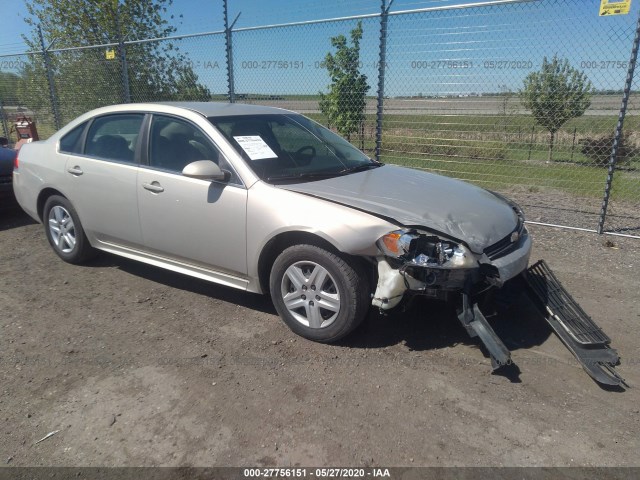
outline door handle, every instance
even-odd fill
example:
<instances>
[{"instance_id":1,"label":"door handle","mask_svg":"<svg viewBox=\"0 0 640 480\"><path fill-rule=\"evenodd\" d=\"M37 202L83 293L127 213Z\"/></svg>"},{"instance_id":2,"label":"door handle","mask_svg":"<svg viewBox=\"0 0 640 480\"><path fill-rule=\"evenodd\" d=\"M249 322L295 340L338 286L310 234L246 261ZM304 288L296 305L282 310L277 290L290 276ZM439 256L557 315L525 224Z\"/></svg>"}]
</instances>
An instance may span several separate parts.
<instances>
[{"instance_id":1,"label":"door handle","mask_svg":"<svg viewBox=\"0 0 640 480\"><path fill-rule=\"evenodd\" d=\"M144 183L142 184L143 188L154 193L160 193L164 191L164 188L156 181L149 183Z\"/></svg>"},{"instance_id":2,"label":"door handle","mask_svg":"<svg viewBox=\"0 0 640 480\"><path fill-rule=\"evenodd\" d=\"M78 166L73 166L75 167L72 167L67 170L68 172L69 173L75 176L79 176L83 174L83 170Z\"/></svg>"}]
</instances>

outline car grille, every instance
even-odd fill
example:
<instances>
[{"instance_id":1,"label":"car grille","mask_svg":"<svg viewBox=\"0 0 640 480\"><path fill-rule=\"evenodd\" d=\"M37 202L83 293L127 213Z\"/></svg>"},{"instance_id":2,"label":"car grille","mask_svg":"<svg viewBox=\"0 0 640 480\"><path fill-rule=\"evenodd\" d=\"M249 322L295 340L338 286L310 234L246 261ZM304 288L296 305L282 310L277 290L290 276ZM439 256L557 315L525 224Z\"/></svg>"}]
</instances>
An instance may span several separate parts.
<instances>
[{"instance_id":1,"label":"car grille","mask_svg":"<svg viewBox=\"0 0 640 480\"><path fill-rule=\"evenodd\" d=\"M484 252L490 260L495 260L504 256L514 251L517 248L519 241L512 241L512 235L517 232L518 234L518 239L524 233L524 222L522 218L518 216L518 226L508 235L494 244L486 248Z\"/></svg>"}]
</instances>

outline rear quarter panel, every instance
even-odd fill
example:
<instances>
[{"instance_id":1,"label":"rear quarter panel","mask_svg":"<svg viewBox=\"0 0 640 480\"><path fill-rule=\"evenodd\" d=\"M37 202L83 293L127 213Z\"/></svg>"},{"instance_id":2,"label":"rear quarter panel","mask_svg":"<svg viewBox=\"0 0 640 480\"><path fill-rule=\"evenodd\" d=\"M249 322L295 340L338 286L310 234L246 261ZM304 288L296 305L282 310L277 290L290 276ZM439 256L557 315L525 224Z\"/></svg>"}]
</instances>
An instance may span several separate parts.
<instances>
[{"instance_id":1,"label":"rear quarter panel","mask_svg":"<svg viewBox=\"0 0 640 480\"><path fill-rule=\"evenodd\" d=\"M57 153L55 148L57 141L50 139L45 141L34 142L23 145L18 154L19 166L14 172L14 191L19 204L35 220L40 221L37 210L37 203L40 192L47 188L52 188L65 195L67 190L67 180L64 174L65 156Z\"/></svg>"}]
</instances>

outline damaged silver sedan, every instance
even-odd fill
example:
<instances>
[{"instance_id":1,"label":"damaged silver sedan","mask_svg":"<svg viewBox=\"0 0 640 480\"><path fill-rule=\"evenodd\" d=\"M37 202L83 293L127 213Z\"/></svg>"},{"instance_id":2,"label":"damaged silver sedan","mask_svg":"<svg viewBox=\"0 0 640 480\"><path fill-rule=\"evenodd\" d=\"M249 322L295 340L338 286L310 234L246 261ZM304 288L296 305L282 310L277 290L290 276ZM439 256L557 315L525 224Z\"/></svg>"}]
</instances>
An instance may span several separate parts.
<instances>
[{"instance_id":1,"label":"damaged silver sedan","mask_svg":"<svg viewBox=\"0 0 640 480\"><path fill-rule=\"evenodd\" d=\"M99 109L83 115L46 140L24 145L15 164L13 180L16 197L23 209L44 226L46 237L56 254L69 263L83 263L100 250L249 292L269 293L280 316L295 333L314 341L331 342L346 336L363 320L371 306L387 311L416 295L457 302L460 320L470 334L481 338L496 368L510 361L509 352L491 328L476 304L478 291L499 290L506 282L526 271L532 246L520 208L503 196L466 183L422 171L377 163L336 134L304 116L281 109L248 105L207 103L122 104ZM547 316L547 321L592 376L602 383L620 385L623 381L611 369L619 360L608 339L559 285L547 266L539 261L525 276Z\"/></svg>"},{"instance_id":2,"label":"damaged silver sedan","mask_svg":"<svg viewBox=\"0 0 640 480\"><path fill-rule=\"evenodd\" d=\"M281 109L247 105L206 103L119 105L96 110L82 116L45 141L31 143L21 150L14 182L18 201L29 214L45 224L45 232L54 251L64 260L79 264L98 249L251 292L270 293L278 312L293 331L309 339L330 343L348 334L362 321L371 305L387 311L414 294L452 301L479 285L499 286L527 269L531 245L520 208L505 198L471 184L417 170L376 163L343 139L305 116Z\"/></svg>"}]
</instances>

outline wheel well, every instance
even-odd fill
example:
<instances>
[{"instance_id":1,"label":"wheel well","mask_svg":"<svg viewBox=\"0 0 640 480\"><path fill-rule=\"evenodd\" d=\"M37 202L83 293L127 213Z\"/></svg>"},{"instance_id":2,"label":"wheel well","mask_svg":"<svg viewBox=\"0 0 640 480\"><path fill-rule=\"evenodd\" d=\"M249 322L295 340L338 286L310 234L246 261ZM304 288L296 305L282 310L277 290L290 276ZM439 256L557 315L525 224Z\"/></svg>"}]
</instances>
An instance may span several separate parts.
<instances>
[{"instance_id":1,"label":"wheel well","mask_svg":"<svg viewBox=\"0 0 640 480\"><path fill-rule=\"evenodd\" d=\"M269 279L272 266L277 256L290 246L304 244L317 246L331 252L344 258L348 258L352 262L356 262L363 266L367 265L366 261L359 257L351 256L339 251L335 246L323 238L311 233L310 232L286 232L278 235L269 241L262 251L258 263L258 271L261 289L264 293L269 293ZM368 273L370 269L364 269Z\"/></svg>"},{"instance_id":2,"label":"wheel well","mask_svg":"<svg viewBox=\"0 0 640 480\"><path fill-rule=\"evenodd\" d=\"M40 193L37 200L37 214L41 221L43 221L43 212L44 206L48 198L54 195L58 195L64 197L64 195L55 189L51 188L44 188Z\"/></svg>"}]
</instances>

